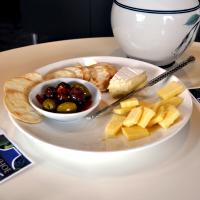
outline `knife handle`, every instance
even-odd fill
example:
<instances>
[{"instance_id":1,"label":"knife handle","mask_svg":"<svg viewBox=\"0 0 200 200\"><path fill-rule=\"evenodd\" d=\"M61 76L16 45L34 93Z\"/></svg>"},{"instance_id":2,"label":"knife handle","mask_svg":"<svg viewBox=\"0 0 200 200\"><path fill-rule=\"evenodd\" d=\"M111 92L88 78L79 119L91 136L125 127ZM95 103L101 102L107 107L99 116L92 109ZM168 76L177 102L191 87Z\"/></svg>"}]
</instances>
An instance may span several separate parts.
<instances>
[{"instance_id":1,"label":"knife handle","mask_svg":"<svg viewBox=\"0 0 200 200\"><path fill-rule=\"evenodd\" d=\"M165 78L169 76L182 68L191 62L195 61L195 57L193 56L188 57L185 61L182 62L182 63L175 66L163 73L154 78L147 83L147 86L152 86L160 81Z\"/></svg>"}]
</instances>

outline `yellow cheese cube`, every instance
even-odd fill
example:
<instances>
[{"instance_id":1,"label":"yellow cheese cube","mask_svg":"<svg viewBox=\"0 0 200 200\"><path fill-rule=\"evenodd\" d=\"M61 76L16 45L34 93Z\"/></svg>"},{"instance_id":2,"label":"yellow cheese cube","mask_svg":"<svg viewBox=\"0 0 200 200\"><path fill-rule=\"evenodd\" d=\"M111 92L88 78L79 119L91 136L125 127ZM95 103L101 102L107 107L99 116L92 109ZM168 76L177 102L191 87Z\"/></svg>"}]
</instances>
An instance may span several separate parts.
<instances>
[{"instance_id":1,"label":"yellow cheese cube","mask_svg":"<svg viewBox=\"0 0 200 200\"><path fill-rule=\"evenodd\" d=\"M140 101L140 106L145 107L151 108L153 105L152 103L145 101Z\"/></svg>"},{"instance_id":2,"label":"yellow cheese cube","mask_svg":"<svg viewBox=\"0 0 200 200\"><path fill-rule=\"evenodd\" d=\"M181 104L183 100L183 98L178 96L175 96L168 99L159 101L158 101L152 104L150 108L156 112L157 112L160 106L164 105L164 106L169 104L172 105L177 106Z\"/></svg>"},{"instance_id":3,"label":"yellow cheese cube","mask_svg":"<svg viewBox=\"0 0 200 200\"><path fill-rule=\"evenodd\" d=\"M166 110L164 106L160 106L157 113L156 114L150 121L147 126L150 127L151 127L159 122L163 120L166 113Z\"/></svg>"},{"instance_id":4,"label":"yellow cheese cube","mask_svg":"<svg viewBox=\"0 0 200 200\"><path fill-rule=\"evenodd\" d=\"M120 102L120 104L121 108L134 107L138 105L139 105L139 101L135 98L130 98L128 99Z\"/></svg>"},{"instance_id":5,"label":"yellow cheese cube","mask_svg":"<svg viewBox=\"0 0 200 200\"><path fill-rule=\"evenodd\" d=\"M156 114L152 109L145 107L143 108L143 112L141 117L138 123L137 124L142 127L145 128L149 122L154 116Z\"/></svg>"},{"instance_id":6,"label":"yellow cheese cube","mask_svg":"<svg viewBox=\"0 0 200 200\"><path fill-rule=\"evenodd\" d=\"M142 114L142 107L135 107L137 108L133 108L123 122L123 125L127 127L133 126L133 125L137 124Z\"/></svg>"},{"instance_id":7,"label":"yellow cheese cube","mask_svg":"<svg viewBox=\"0 0 200 200\"><path fill-rule=\"evenodd\" d=\"M116 115L114 114L111 119L108 123L105 129L105 133L107 138L113 137L116 136L118 132L119 132L122 125L123 120L124 122L125 116L120 115Z\"/></svg>"},{"instance_id":8,"label":"yellow cheese cube","mask_svg":"<svg viewBox=\"0 0 200 200\"><path fill-rule=\"evenodd\" d=\"M177 82L173 81L169 83L163 87L158 90L157 93L158 96L165 100L177 95L184 91L184 86L181 84Z\"/></svg>"},{"instance_id":9,"label":"yellow cheese cube","mask_svg":"<svg viewBox=\"0 0 200 200\"><path fill-rule=\"evenodd\" d=\"M164 100L163 99L160 103L161 105L165 105L168 104L172 105L177 106L181 104L183 100L184 99L178 96L175 96L168 99Z\"/></svg>"},{"instance_id":10,"label":"yellow cheese cube","mask_svg":"<svg viewBox=\"0 0 200 200\"><path fill-rule=\"evenodd\" d=\"M167 108L167 111L165 116L163 120L157 123L162 127L165 128L167 128L172 125L175 121L176 120L180 117L180 112L175 106L171 105L170 104Z\"/></svg>"},{"instance_id":11,"label":"yellow cheese cube","mask_svg":"<svg viewBox=\"0 0 200 200\"><path fill-rule=\"evenodd\" d=\"M133 126L131 127L122 127L122 133L126 136L128 140L134 140L142 138L148 136L149 134L148 130L145 128L143 128L139 126Z\"/></svg>"},{"instance_id":12,"label":"yellow cheese cube","mask_svg":"<svg viewBox=\"0 0 200 200\"><path fill-rule=\"evenodd\" d=\"M157 112L159 108L161 105L161 101L158 101L156 102L151 105L151 109L155 112Z\"/></svg>"},{"instance_id":13,"label":"yellow cheese cube","mask_svg":"<svg viewBox=\"0 0 200 200\"><path fill-rule=\"evenodd\" d=\"M128 107L124 108L114 108L113 111L115 114L124 115L125 115L131 111L129 110L133 109L131 107Z\"/></svg>"}]
</instances>

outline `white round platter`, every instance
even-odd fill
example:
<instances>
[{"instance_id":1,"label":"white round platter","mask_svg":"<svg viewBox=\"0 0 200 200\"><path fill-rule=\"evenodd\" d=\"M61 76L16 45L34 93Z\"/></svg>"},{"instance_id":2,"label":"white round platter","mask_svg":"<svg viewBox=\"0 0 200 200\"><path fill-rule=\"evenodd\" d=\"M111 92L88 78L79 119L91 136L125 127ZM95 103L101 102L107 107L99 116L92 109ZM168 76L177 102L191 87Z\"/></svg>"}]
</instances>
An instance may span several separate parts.
<instances>
[{"instance_id":1,"label":"white round platter","mask_svg":"<svg viewBox=\"0 0 200 200\"><path fill-rule=\"evenodd\" d=\"M17 128L31 138L35 142L41 142L49 148L48 151L50 152L56 149L65 154L70 153L73 155L91 155L97 157L100 155L104 157L109 156L130 154L139 150L146 149L159 144L175 136L187 123L191 117L192 109L192 102L191 97L187 89L180 95L184 99L182 104L179 107L182 117L178 122L166 130L161 128L157 129L149 136L143 139L133 141L129 141L121 135L112 139L105 139L104 132L105 127L111 116L111 113L92 120L85 119L69 122L61 122L45 118L40 124L27 124L15 119L10 114L10 117ZM132 59L118 57L101 56L97 57L87 57L75 58L61 61L44 66L36 70L43 75L50 71L77 64L88 65L97 62L105 62L114 64L119 68L123 66L133 66L145 70L149 79L150 79L165 71L157 66L147 63ZM155 91L164 84L169 81L175 80L176 81L181 81L176 77L171 75L171 77L146 90L139 95L145 99L150 99L155 95ZM110 104L113 100L108 93L103 93L102 99L105 103Z\"/></svg>"}]
</instances>

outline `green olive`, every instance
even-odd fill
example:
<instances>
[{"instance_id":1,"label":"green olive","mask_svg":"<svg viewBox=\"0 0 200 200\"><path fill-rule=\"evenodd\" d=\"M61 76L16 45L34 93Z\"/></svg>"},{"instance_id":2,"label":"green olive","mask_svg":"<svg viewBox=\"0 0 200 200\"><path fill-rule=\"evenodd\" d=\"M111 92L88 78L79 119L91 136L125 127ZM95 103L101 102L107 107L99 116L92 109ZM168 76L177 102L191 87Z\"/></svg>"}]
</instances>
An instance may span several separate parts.
<instances>
[{"instance_id":1,"label":"green olive","mask_svg":"<svg viewBox=\"0 0 200 200\"><path fill-rule=\"evenodd\" d=\"M56 112L63 113L72 113L77 111L77 105L75 103L71 102L66 102L62 103L58 105L56 110L58 111Z\"/></svg>"},{"instance_id":2,"label":"green olive","mask_svg":"<svg viewBox=\"0 0 200 200\"><path fill-rule=\"evenodd\" d=\"M54 111L56 108L56 104L54 100L52 99L47 99L43 101L42 105L45 110L50 111Z\"/></svg>"},{"instance_id":3,"label":"green olive","mask_svg":"<svg viewBox=\"0 0 200 200\"><path fill-rule=\"evenodd\" d=\"M91 97L91 94L87 87L80 83L76 82L75 82L70 86L72 87L81 89L83 91L85 98L87 98Z\"/></svg>"}]
</instances>

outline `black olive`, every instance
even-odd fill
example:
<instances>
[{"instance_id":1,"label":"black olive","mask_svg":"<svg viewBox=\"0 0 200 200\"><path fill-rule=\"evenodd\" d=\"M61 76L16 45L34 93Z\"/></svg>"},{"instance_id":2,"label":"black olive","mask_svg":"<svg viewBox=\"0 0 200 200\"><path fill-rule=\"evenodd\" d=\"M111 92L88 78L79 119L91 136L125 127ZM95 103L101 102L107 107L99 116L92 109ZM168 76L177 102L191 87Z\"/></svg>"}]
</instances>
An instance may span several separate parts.
<instances>
[{"instance_id":1,"label":"black olive","mask_svg":"<svg viewBox=\"0 0 200 200\"><path fill-rule=\"evenodd\" d=\"M44 98L44 97L38 94L36 96L37 101L41 104L42 104L45 99Z\"/></svg>"},{"instance_id":2,"label":"black olive","mask_svg":"<svg viewBox=\"0 0 200 200\"><path fill-rule=\"evenodd\" d=\"M76 102L84 102L85 100L84 92L79 88L77 88L73 87L70 92L71 99Z\"/></svg>"},{"instance_id":3,"label":"black olive","mask_svg":"<svg viewBox=\"0 0 200 200\"><path fill-rule=\"evenodd\" d=\"M87 87L86 86L82 84L77 82L73 82L69 84L64 82L60 82L57 86L53 87L50 86L45 89L43 94L39 95L38 93L36 96L37 100L42 104L43 109L52 112L66 113L79 112L85 110L89 108L91 104L91 94Z\"/></svg>"},{"instance_id":4,"label":"black olive","mask_svg":"<svg viewBox=\"0 0 200 200\"><path fill-rule=\"evenodd\" d=\"M69 95L71 88L71 86L69 84L62 82L58 84L56 88L56 92L59 94L64 94Z\"/></svg>"},{"instance_id":5,"label":"black olive","mask_svg":"<svg viewBox=\"0 0 200 200\"><path fill-rule=\"evenodd\" d=\"M82 90L84 94L86 100L87 99L91 97L91 94L87 87L80 83L76 82L75 82L73 83L72 83L71 87L74 88L78 88Z\"/></svg>"},{"instance_id":6,"label":"black olive","mask_svg":"<svg viewBox=\"0 0 200 200\"><path fill-rule=\"evenodd\" d=\"M62 102L70 101L71 100L71 96L70 95L61 93L57 93L56 100L61 103Z\"/></svg>"},{"instance_id":7,"label":"black olive","mask_svg":"<svg viewBox=\"0 0 200 200\"><path fill-rule=\"evenodd\" d=\"M56 94L56 89L53 87L47 87L44 92L44 97L47 98L55 98Z\"/></svg>"}]
</instances>

